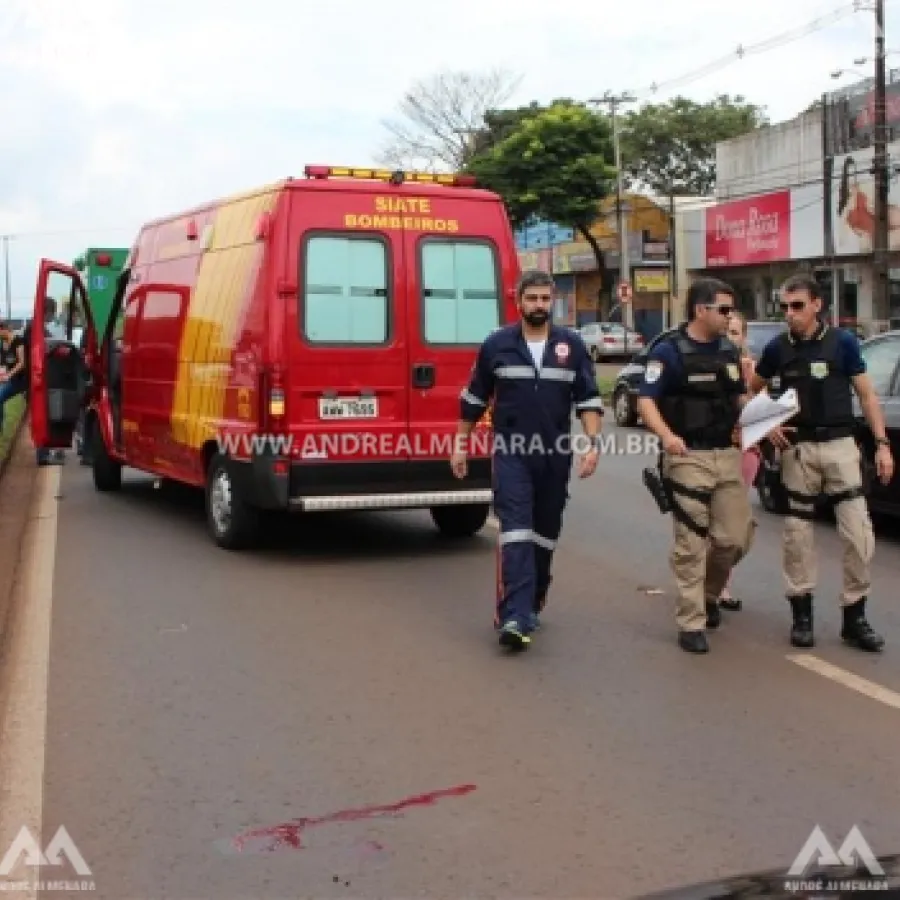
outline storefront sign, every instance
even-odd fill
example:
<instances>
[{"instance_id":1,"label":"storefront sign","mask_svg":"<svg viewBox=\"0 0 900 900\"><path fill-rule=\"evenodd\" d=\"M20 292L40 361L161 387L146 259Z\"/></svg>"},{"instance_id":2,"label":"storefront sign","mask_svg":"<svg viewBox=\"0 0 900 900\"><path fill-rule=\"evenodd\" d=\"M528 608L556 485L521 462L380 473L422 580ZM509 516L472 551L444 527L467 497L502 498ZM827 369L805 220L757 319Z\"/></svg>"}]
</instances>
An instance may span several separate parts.
<instances>
[{"instance_id":1,"label":"storefront sign","mask_svg":"<svg viewBox=\"0 0 900 900\"><path fill-rule=\"evenodd\" d=\"M872 253L875 240L876 221L875 217L876 201L876 186L874 176L873 149L857 151L850 155L835 158L831 189L831 204L834 253L838 256L867 255ZM888 207L889 251L894 252L900 249L900 228L897 224L897 212L900 207L900 185L892 177L889 187ZM887 146L889 158L895 159L900 151L900 142L896 141Z\"/></svg>"},{"instance_id":2,"label":"storefront sign","mask_svg":"<svg viewBox=\"0 0 900 900\"><path fill-rule=\"evenodd\" d=\"M773 193L717 205L705 210L707 267L737 266L791 259L791 191L780 191Z\"/></svg>"},{"instance_id":3,"label":"storefront sign","mask_svg":"<svg viewBox=\"0 0 900 900\"><path fill-rule=\"evenodd\" d=\"M588 244L579 242L573 242L553 247L553 273L589 272L598 270L596 257Z\"/></svg>"},{"instance_id":4,"label":"storefront sign","mask_svg":"<svg viewBox=\"0 0 900 900\"><path fill-rule=\"evenodd\" d=\"M552 252L549 248L540 250L519 250L518 253L519 264L522 271L531 270L538 270L550 272L552 263Z\"/></svg>"},{"instance_id":5,"label":"storefront sign","mask_svg":"<svg viewBox=\"0 0 900 900\"><path fill-rule=\"evenodd\" d=\"M669 271L665 269L657 270L645 270L635 271L634 278L635 290L639 293L668 293L670 289L669 284Z\"/></svg>"},{"instance_id":6,"label":"storefront sign","mask_svg":"<svg viewBox=\"0 0 900 900\"><path fill-rule=\"evenodd\" d=\"M875 133L875 100L874 83L870 78L831 93L826 98L825 107L826 153L831 156L844 154L872 147ZM900 69L893 68L887 72L885 98L885 113L888 130L893 129L895 135L900 118Z\"/></svg>"},{"instance_id":7,"label":"storefront sign","mask_svg":"<svg viewBox=\"0 0 900 900\"><path fill-rule=\"evenodd\" d=\"M669 244L664 241L644 241L642 251L642 256L644 260L667 260L669 257Z\"/></svg>"}]
</instances>

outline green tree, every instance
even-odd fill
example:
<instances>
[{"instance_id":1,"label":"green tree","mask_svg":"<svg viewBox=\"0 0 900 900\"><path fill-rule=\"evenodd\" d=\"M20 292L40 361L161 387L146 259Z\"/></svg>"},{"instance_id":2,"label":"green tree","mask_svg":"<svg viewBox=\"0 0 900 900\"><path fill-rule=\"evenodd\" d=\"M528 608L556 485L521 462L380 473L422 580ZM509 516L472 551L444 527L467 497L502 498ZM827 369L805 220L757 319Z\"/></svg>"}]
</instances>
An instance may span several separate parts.
<instances>
[{"instance_id":1,"label":"green tree","mask_svg":"<svg viewBox=\"0 0 900 900\"><path fill-rule=\"evenodd\" d=\"M548 105L543 105L533 100L530 104L513 109L495 109L487 110L483 117L483 127L477 130L474 134L471 145L472 155L482 155L512 134L525 119L534 117L546 109ZM573 105L573 100L569 98L560 98L552 102L549 106L560 105L569 106Z\"/></svg>"},{"instance_id":2,"label":"green tree","mask_svg":"<svg viewBox=\"0 0 900 900\"><path fill-rule=\"evenodd\" d=\"M767 123L763 108L747 102L743 96L720 95L713 100L701 103L679 96L664 104L648 104L623 116L620 136L623 172L631 187L642 185L661 195L676 194L702 195L711 193L715 185L715 143L745 134Z\"/></svg>"},{"instance_id":3,"label":"green tree","mask_svg":"<svg viewBox=\"0 0 900 900\"><path fill-rule=\"evenodd\" d=\"M496 192L503 198L513 227L521 227L536 219L544 219L576 229L592 247L605 286L608 282L604 254L590 230L599 216L599 203L614 190L616 171L610 160L614 157L611 126L608 119L581 104L568 101L557 101L546 108L534 110L520 116L517 124L489 149L475 156L469 163L468 171L476 176L480 185ZM494 119L495 123L509 124L509 120Z\"/></svg>"}]
</instances>

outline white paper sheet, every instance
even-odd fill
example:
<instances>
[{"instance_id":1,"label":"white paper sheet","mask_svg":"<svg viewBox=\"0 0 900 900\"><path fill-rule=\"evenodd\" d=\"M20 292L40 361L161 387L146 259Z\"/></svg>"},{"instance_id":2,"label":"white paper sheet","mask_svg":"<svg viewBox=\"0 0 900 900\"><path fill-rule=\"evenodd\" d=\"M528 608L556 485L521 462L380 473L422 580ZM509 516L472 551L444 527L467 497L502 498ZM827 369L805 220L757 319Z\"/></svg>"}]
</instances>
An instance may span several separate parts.
<instances>
[{"instance_id":1,"label":"white paper sheet","mask_svg":"<svg viewBox=\"0 0 900 900\"><path fill-rule=\"evenodd\" d=\"M757 443L775 428L783 424L799 412L799 405L795 389L790 389L775 401L765 392L756 395L747 403L742 412L739 421L742 428L741 449L745 450Z\"/></svg>"}]
</instances>

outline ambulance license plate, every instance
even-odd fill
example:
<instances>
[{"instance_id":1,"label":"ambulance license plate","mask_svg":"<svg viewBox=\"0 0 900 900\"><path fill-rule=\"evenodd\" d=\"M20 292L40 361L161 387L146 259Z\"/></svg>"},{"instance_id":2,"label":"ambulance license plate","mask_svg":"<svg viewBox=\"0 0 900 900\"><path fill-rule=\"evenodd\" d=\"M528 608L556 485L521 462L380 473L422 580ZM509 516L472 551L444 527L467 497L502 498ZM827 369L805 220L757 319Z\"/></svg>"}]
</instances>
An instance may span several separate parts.
<instances>
[{"instance_id":1,"label":"ambulance license plate","mask_svg":"<svg viewBox=\"0 0 900 900\"><path fill-rule=\"evenodd\" d=\"M344 398L334 399L320 398L319 403L319 414L321 419L365 419L378 418L378 403L376 398Z\"/></svg>"}]
</instances>

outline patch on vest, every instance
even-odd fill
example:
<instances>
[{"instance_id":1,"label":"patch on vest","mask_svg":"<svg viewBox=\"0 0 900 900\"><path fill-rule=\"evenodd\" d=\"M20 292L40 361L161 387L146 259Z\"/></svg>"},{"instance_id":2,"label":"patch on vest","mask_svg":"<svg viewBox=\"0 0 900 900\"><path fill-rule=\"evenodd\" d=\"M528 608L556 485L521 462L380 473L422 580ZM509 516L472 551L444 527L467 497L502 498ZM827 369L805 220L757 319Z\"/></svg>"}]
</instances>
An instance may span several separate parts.
<instances>
[{"instance_id":1,"label":"patch on vest","mask_svg":"<svg viewBox=\"0 0 900 900\"><path fill-rule=\"evenodd\" d=\"M645 372L645 381L652 384L658 381L663 371L663 362L656 360L652 360L647 365Z\"/></svg>"},{"instance_id":2,"label":"patch on vest","mask_svg":"<svg viewBox=\"0 0 900 900\"><path fill-rule=\"evenodd\" d=\"M734 364L727 364L727 372L732 381L740 381L740 369L738 365Z\"/></svg>"},{"instance_id":3,"label":"patch on vest","mask_svg":"<svg viewBox=\"0 0 900 900\"><path fill-rule=\"evenodd\" d=\"M570 349L567 343L560 343L555 346L555 354L557 359L560 363L564 363L568 358L570 354Z\"/></svg>"},{"instance_id":4,"label":"patch on vest","mask_svg":"<svg viewBox=\"0 0 900 900\"><path fill-rule=\"evenodd\" d=\"M828 371L828 364L823 361L816 361L811 363L810 368L810 373L813 378L820 379L827 377Z\"/></svg>"}]
</instances>

